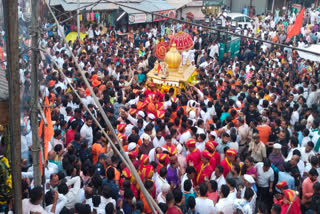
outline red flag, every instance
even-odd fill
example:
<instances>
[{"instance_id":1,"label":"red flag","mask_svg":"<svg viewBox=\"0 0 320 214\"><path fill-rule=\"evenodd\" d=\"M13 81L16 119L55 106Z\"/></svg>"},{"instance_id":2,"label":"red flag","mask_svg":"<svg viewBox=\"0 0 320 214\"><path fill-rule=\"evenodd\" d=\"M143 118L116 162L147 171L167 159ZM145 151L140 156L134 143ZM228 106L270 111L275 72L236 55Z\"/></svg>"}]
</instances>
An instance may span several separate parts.
<instances>
[{"instance_id":1,"label":"red flag","mask_svg":"<svg viewBox=\"0 0 320 214\"><path fill-rule=\"evenodd\" d=\"M44 107L43 109L44 115L47 121L47 126L45 125L43 119L41 119L39 127L39 138L42 138L42 134L43 134L44 140L44 145L43 152L44 162L48 161L47 160L48 150L48 146L50 141L54 134L53 123L52 125L51 114L51 110L50 110L48 97L46 96L43 105L44 103ZM41 153L40 155L40 165L43 166L44 164L45 163L42 163ZM41 171L42 173L43 169L41 166Z\"/></svg>"},{"instance_id":2,"label":"red flag","mask_svg":"<svg viewBox=\"0 0 320 214\"><path fill-rule=\"evenodd\" d=\"M303 20L304 12L305 8L303 8L300 12L298 16L296 18L294 25L293 24L292 28L288 28L287 31L287 40L285 41L288 41L294 36L298 35L300 33Z\"/></svg>"}]
</instances>

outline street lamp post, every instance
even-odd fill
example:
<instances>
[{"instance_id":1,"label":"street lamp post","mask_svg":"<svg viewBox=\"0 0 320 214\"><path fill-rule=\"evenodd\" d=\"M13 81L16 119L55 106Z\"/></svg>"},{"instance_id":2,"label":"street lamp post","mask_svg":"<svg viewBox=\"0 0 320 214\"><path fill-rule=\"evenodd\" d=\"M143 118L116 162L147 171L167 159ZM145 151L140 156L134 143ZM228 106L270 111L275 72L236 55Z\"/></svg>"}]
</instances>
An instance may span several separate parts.
<instances>
[{"instance_id":1,"label":"street lamp post","mask_svg":"<svg viewBox=\"0 0 320 214\"><path fill-rule=\"evenodd\" d=\"M77 12L77 36L80 41L80 8L79 10L80 6L80 0L77 0L78 7Z\"/></svg>"}]
</instances>

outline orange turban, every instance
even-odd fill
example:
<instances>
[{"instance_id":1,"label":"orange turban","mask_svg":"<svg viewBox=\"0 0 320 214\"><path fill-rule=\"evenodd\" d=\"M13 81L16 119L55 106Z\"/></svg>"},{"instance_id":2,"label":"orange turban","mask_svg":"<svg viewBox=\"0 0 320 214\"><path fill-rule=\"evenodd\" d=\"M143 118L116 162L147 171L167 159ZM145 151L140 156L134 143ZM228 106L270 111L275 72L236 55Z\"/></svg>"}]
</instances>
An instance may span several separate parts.
<instances>
[{"instance_id":1,"label":"orange turban","mask_svg":"<svg viewBox=\"0 0 320 214\"><path fill-rule=\"evenodd\" d=\"M125 178L130 179L132 175L131 174L130 170L126 167L126 169L125 167L122 171L122 175L123 174Z\"/></svg>"},{"instance_id":2,"label":"orange turban","mask_svg":"<svg viewBox=\"0 0 320 214\"><path fill-rule=\"evenodd\" d=\"M142 154L140 158L141 162L144 164L148 163L149 161L149 155L143 154Z\"/></svg>"},{"instance_id":3,"label":"orange turban","mask_svg":"<svg viewBox=\"0 0 320 214\"><path fill-rule=\"evenodd\" d=\"M229 149L226 151L226 155L231 156L236 156L237 154L236 150L234 149Z\"/></svg>"},{"instance_id":4,"label":"orange turban","mask_svg":"<svg viewBox=\"0 0 320 214\"><path fill-rule=\"evenodd\" d=\"M92 95L91 94L89 89L88 87L85 91L85 95L88 96Z\"/></svg>"},{"instance_id":5,"label":"orange turban","mask_svg":"<svg viewBox=\"0 0 320 214\"><path fill-rule=\"evenodd\" d=\"M125 123L121 123L117 125L117 128L119 132L121 132L125 129L126 125Z\"/></svg>"},{"instance_id":6,"label":"orange turban","mask_svg":"<svg viewBox=\"0 0 320 214\"><path fill-rule=\"evenodd\" d=\"M205 149L202 153L202 157L203 157L210 160L212 156L212 154L206 150Z\"/></svg>"},{"instance_id":7,"label":"orange turban","mask_svg":"<svg viewBox=\"0 0 320 214\"><path fill-rule=\"evenodd\" d=\"M171 146L167 148L168 151L171 156L175 155L177 152L177 151L176 147L173 147Z\"/></svg>"},{"instance_id":8,"label":"orange turban","mask_svg":"<svg viewBox=\"0 0 320 214\"><path fill-rule=\"evenodd\" d=\"M208 149L210 151L214 151L215 147L213 143L211 142L213 141L208 141L207 143L206 141L205 148Z\"/></svg>"},{"instance_id":9,"label":"orange turban","mask_svg":"<svg viewBox=\"0 0 320 214\"><path fill-rule=\"evenodd\" d=\"M186 145L188 147L194 147L196 144L196 140L191 138L187 140Z\"/></svg>"},{"instance_id":10,"label":"orange turban","mask_svg":"<svg viewBox=\"0 0 320 214\"><path fill-rule=\"evenodd\" d=\"M99 86L101 83L99 80L96 79L92 81L92 86L95 87Z\"/></svg>"},{"instance_id":11,"label":"orange turban","mask_svg":"<svg viewBox=\"0 0 320 214\"><path fill-rule=\"evenodd\" d=\"M132 115L133 115L137 113L137 109L131 108L130 107L129 114Z\"/></svg>"},{"instance_id":12,"label":"orange turban","mask_svg":"<svg viewBox=\"0 0 320 214\"><path fill-rule=\"evenodd\" d=\"M281 181L277 183L276 186L278 189L281 189L285 187L286 185L287 187L287 182L285 181Z\"/></svg>"}]
</instances>

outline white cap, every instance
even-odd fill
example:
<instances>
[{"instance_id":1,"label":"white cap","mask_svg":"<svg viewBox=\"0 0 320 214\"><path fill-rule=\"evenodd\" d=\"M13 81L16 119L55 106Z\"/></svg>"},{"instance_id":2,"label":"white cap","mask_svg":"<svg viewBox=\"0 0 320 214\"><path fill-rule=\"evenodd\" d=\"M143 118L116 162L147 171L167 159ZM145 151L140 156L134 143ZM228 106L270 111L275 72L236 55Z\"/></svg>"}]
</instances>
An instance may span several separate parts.
<instances>
[{"instance_id":1,"label":"white cap","mask_svg":"<svg viewBox=\"0 0 320 214\"><path fill-rule=\"evenodd\" d=\"M128 145L128 150L129 152L135 150L137 145L135 142L130 142Z\"/></svg>"},{"instance_id":2,"label":"white cap","mask_svg":"<svg viewBox=\"0 0 320 214\"><path fill-rule=\"evenodd\" d=\"M148 117L149 119L154 120L155 118L154 114L150 113L149 112Z\"/></svg>"},{"instance_id":3,"label":"white cap","mask_svg":"<svg viewBox=\"0 0 320 214\"><path fill-rule=\"evenodd\" d=\"M139 116L144 117L145 117L145 113L143 111L139 111L138 114Z\"/></svg>"},{"instance_id":4,"label":"white cap","mask_svg":"<svg viewBox=\"0 0 320 214\"><path fill-rule=\"evenodd\" d=\"M142 134L141 138L145 140L149 140L150 141L151 140L149 135L145 133L143 134Z\"/></svg>"},{"instance_id":5,"label":"white cap","mask_svg":"<svg viewBox=\"0 0 320 214\"><path fill-rule=\"evenodd\" d=\"M238 99L235 103L236 107L239 108L241 107L241 103Z\"/></svg>"},{"instance_id":6,"label":"white cap","mask_svg":"<svg viewBox=\"0 0 320 214\"><path fill-rule=\"evenodd\" d=\"M189 113L189 118L191 119L195 119L196 114L195 113L192 109Z\"/></svg>"},{"instance_id":7,"label":"white cap","mask_svg":"<svg viewBox=\"0 0 320 214\"><path fill-rule=\"evenodd\" d=\"M245 180L251 184L254 184L255 182L254 178L250 175L249 174L245 174L244 177Z\"/></svg>"},{"instance_id":8,"label":"white cap","mask_svg":"<svg viewBox=\"0 0 320 214\"><path fill-rule=\"evenodd\" d=\"M215 136L216 139L217 137L217 133L215 131L211 131L210 134L210 135Z\"/></svg>"},{"instance_id":9,"label":"white cap","mask_svg":"<svg viewBox=\"0 0 320 214\"><path fill-rule=\"evenodd\" d=\"M170 190L170 185L168 183L164 183L161 187L161 192L166 193L168 193Z\"/></svg>"},{"instance_id":10,"label":"white cap","mask_svg":"<svg viewBox=\"0 0 320 214\"><path fill-rule=\"evenodd\" d=\"M282 148L281 144L277 143L273 145L273 148L276 149L281 149Z\"/></svg>"},{"instance_id":11,"label":"white cap","mask_svg":"<svg viewBox=\"0 0 320 214\"><path fill-rule=\"evenodd\" d=\"M176 146L178 154L180 154L182 152L182 148L183 149L181 144L179 144Z\"/></svg>"}]
</instances>

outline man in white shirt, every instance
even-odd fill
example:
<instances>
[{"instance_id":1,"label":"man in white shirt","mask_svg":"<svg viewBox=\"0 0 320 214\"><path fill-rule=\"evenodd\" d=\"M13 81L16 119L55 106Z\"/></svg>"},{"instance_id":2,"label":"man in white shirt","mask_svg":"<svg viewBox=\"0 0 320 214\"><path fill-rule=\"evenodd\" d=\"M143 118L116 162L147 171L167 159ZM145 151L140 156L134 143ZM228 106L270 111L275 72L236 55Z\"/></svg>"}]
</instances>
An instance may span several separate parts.
<instances>
[{"instance_id":1,"label":"man in white shirt","mask_svg":"<svg viewBox=\"0 0 320 214\"><path fill-rule=\"evenodd\" d=\"M205 149L205 145L206 135L203 133L201 133L198 137L198 139L196 143L196 148L200 150L200 152L203 152ZM198 129L199 131L199 128Z\"/></svg>"},{"instance_id":2,"label":"man in white shirt","mask_svg":"<svg viewBox=\"0 0 320 214\"><path fill-rule=\"evenodd\" d=\"M189 179L191 182L191 184L194 177L196 174L195 168L192 166L188 166L186 169L186 173L182 176L181 183L181 191L184 192L185 192L184 186L184 182ZM193 190L193 183L191 187L190 193L191 193L195 192Z\"/></svg>"},{"instance_id":3,"label":"man in white shirt","mask_svg":"<svg viewBox=\"0 0 320 214\"><path fill-rule=\"evenodd\" d=\"M195 209L196 213L207 214L216 214L217 212L216 207L215 209L213 201L209 199L206 197L208 189L208 188L204 181L203 183L200 184L200 197L197 197L196 200L196 204Z\"/></svg>"},{"instance_id":4,"label":"man in white shirt","mask_svg":"<svg viewBox=\"0 0 320 214\"><path fill-rule=\"evenodd\" d=\"M248 65L246 67L246 73L249 73L250 69L254 69L252 70L255 71L255 67L252 62L251 60Z\"/></svg>"},{"instance_id":5,"label":"man in white shirt","mask_svg":"<svg viewBox=\"0 0 320 214\"><path fill-rule=\"evenodd\" d=\"M215 58L216 53L218 56L219 54L219 47L218 43L215 42L217 41L213 41L212 44L209 49L210 49L209 56L209 57L214 58Z\"/></svg>"},{"instance_id":6,"label":"man in white shirt","mask_svg":"<svg viewBox=\"0 0 320 214\"><path fill-rule=\"evenodd\" d=\"M214 172L212 174L210 180L215 180L217 182L218 186L218 192L220 192L221 186L227 183L226 182L226 181L223 175L223 167L221 165L217 165Z\"/></svg>"},{"instance_id":7,"label":"man in white shirt","mask_svg":"<svg viewBox=\"0 0 320 214\"><path fill-rule=\"evenodd\" d=\"M216 209L219 214L221 212L226 213L233 213L233 200L231 200L228 196L230 192L230 188L226 185L222 185L221 188L221 190L219 196L219 200L217 204L216 205Z\"/></svg>"},{"instance_id":8,"label":"man in white shirt","mask_svg":"<svg viewBox=\"0 0 320 214\"><path fill-rule=\"evenodd\" d=\"M251 200L250 203L250 204L252 208L252 210L255 210L255 208L257 196L252 186L255 182L254 178L250 175L246 174L243 176L244 186L245 186L241 191L241 197L243 200L245 192L247 188L249 188L253 190L254 194L254 195Z\"/></svg>"},{"instance_id":9,"label":"man in white shirt","mask_svg":"<svg viewBox=\"0 0 320 214\"><path fill-rule=\"evenodd\" d=\"M80 133L81 137L86 139L87 141L88 139L88 146L91 147L93 142L93 130L91 126L92 124L92 119L91 117L87 117L85 122L80 131Z\"/></svg>"},{"instance_id":10,"label":"man in white shirt","mask_svg":"<svg viewBox=\"0 0 320 214\"><path fill-rule=\"evenodd\" d=\"M192 137L191 132L191 130L187 129L187 128L183 123L181 126L181 131L182 133L180 137L179 142L182 144L186 143L188 139Z\"/></svg>"},{"instance_id":11,"label":"man in white shirt","mask_svg":"<svg viewBox=\"0 0 320 214\"><path fill-rule=\"evenodd\" d=\"M59 214L61 210L62 210L65 205L67 201L67 198L63 195L58 193L57 190L49 190L45 195L45 202L46 206L45 210L49 213ZM52 209L55 205L55 212L52 212ZM56 202L56 206L55 204Z\"/></svg>"},{"instance_id":12,"label":"man in white shirt","mask_svg":"<svg viewBox=\"0 0 320 214\"><path fill-rule=\"evenodd\" d=\"M63 194L67 199L67 201L65 205L68 209L74 208L74 205L79 202L78 200L78 196L80 189L81 184L81 180L79 176L77 176L72 178L65 183L61 183L58 187L58 189L59 193ZM70 187L73 185L73 186L71 189Z\"/></svg>"},{"instance_id":13,"label":"man in white shirt","mask_svg":"<svg viewBox=\"0 0 320 214\"><path fill-rule=\"evenodd\" d=\"M54 199L53 200L52 208L51 208L50 212L48 212L40 205L43 199L43 190L41 186L37 186L30 191L30 198L23 199L22 201L22 205L23 211L22 209L22 214L39 213L43 214L50 213L55 213L57 203L58 195L55 195Z\"/></svg>"},{"instance_id":14,"label":"man in white shirt","mask_svg":"<svg viewBox=\"0 0 320 214\"><path fill-rule=\"evenodd\" d=\"M263 160L265 161L257 163L255 166L257 170L257 174L258 192L258 196L262 202L263 201L264 201L266 205L268 210L272 208L271 207L273 202L272 196L273 188L272 190L274 178L274 172L272 168L271 167L271 162L268 158Z\"/></svg>"},{"instance_id":15,"label":"man in white shirt","mask_svg":"<svg viewBox=\"0 0 320 214\"><path fill-rule=\"evenodd\" d=\"M162 135L162 130L158 129L157 128L156 135L156 136L153 140L153 144L154 148L161 147L166 143L164 137Z\"/></svg>"},{"instance_id":16,"label":"man in white shirt","mask_svg":"<svg viewBox=\"0 0 320 214\"><path fill-rule=\"evenodd\" d=\"M167 169L166 167L162 167L159 172L159 174L157 174L155 181L156 191L156 195L159 195L160 191L161 193L161 188L163 184L168 184L168 181L166 179L167 173Z\"/></svg>"},{"instance_id":17,"label":"man in white shirt","mask_svg":"<svg viewBox=\"0 0 320 214\"><path fill-rule=\"evenodd\" d=\"M305 165L308 161L309 163L309 157L314 156L315 154L314 150L313 152L314 144L312 141L309 141L305 147L301 147L300 149L301 155L301 159L304 163Z\"/></svg>"},{"instance_id":18,"label":"man in white shirt","mask_svg":"<svg viewBox=\"0 0 320 214\"><path fill-rule=\"evenodd\" d=\"M108 186L104 186L102 192L101 196L97 196L100 197L100 203L97 209L97 210L101 211L97 213L104 214L105 214L105 208L108 203L112 203L115 208L116 206L116 202L112 197L112 191L110 187ZM93 197L87 200L86 199L86 204L89 204L91 208L92 212L93 211L95 198Z\"/></svg>"},{"instance_id":19,"label":"man in white shirt","mask_svg":"<svg viewBox=\"0 0 320 214\"><path fill-rule=\"evenodd\" d=\"M237 192L236 185L237 187L236 180L232 178L227 178L226 181L228 188L229 186L230 191L228 197L229 200L234 201L237 197Z\"/></svg>"},{"instance_id":20,"label":"man in white shirt","mask_svg":"<svg viewBox=\"0 0 320 214\"><path fill-rule=\"evenodd\" d=\"M223 27L227 26L226 25L226 20L227 22L226 16L227 18L227 13L224 11L218 15L217 19L221 19L222 28Z\"/></svg>"},{"instance_id":21,"label":"man in white shirt","mask_svg":"<svg viewBox=\"0 0 320 214\"><path fill-rule=\"evenodd\" d=\"M306 104L307 104L309 108L320 99L318 99L317 86L312 84L311 87L311 92L310 92L308 97L307 100Z\"/></svg>"},{"instance_id":22,"label":"man in white shirt","mask_svg":"<svg viewBox=\"0 0 320 214\"><path fill-rule=\"evenodd\" d=\"M304 136L301 142L301 147L305 147L309 141L312 141L310 137L309 138L309 133L310 133L309 129L307 129L305 128L302 132L303 136Z\"/></svg>"}]
</instances>

